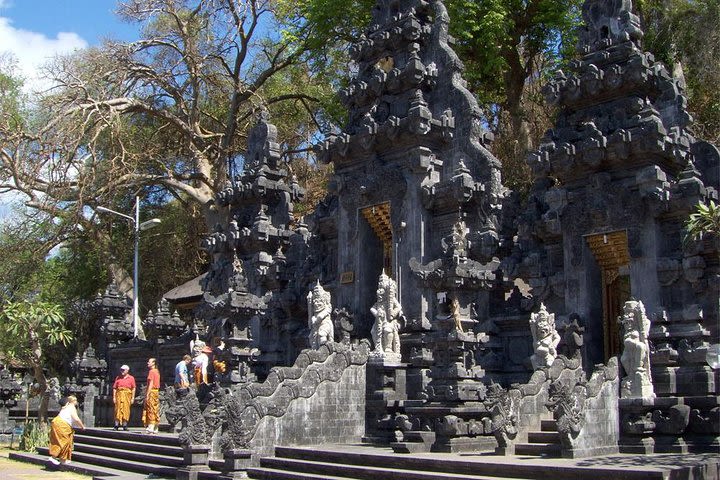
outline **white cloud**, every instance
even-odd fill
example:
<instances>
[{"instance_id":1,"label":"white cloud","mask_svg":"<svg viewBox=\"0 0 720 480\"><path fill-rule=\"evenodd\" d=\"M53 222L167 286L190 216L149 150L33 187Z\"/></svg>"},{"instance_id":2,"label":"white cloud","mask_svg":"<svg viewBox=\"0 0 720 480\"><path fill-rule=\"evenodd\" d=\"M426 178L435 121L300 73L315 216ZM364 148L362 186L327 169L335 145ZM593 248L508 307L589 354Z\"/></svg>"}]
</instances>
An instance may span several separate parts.
<instances>
[{"instance_id":1,"label":"white cloud","mask_svg":"<svg viewBox=\"0 0 720 480\"><path fill-rule=\"evenodd\" d=\"M50 85L47 78L43 77L39 70L42 65L55 56L59 54L69 53L77 49L87 48L88 43L76 33L70 32L59 32L55 38L50 38L40 33L13 27L11 20L5 17L0 17L0 53L10 52L17 60L20 73L26 80L26 89L31 91L47 89ZM8 6L9 0L0 0L0 8Z\"/></svg>"}]
</instances>

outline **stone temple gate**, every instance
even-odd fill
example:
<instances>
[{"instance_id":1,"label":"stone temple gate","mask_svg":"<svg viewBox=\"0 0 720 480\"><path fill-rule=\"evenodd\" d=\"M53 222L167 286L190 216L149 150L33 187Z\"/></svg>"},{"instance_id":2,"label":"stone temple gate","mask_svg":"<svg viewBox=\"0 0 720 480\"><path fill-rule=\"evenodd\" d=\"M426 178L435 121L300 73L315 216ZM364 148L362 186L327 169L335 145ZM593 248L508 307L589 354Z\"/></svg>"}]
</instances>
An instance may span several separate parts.
<instances>
[{"instance_id":1,"label":"stone temple gate","mask_svg":"<svg viewBox=\"0 0 720 480\"><path fill-rule=\"evenodd\" d=\"M351 49L358 71L339 94L350 115L346 126L317 146L318 159L335 167L328 195L311 215L294 219L293 206L305 193L282 160L275 127L264 112L250 134L246 168L214 200L227 217L202 244L212 259L192 328L185 331L164 305L148 319L149 341L129 342L121 335L122 315L105 313L104 321L109 369L130 361L139 367L151 351L168 370L192 338L212 343L220 368L215 371L215 392L196 405L204 426L174 418L195 443L213 443L215 456L248 448L253 461L276 445L366 441L392 445L396 452L494 450L498 453L519 452L545 421L555 419L559 441L557 453L573 457L616 452L685 452L717 449L720 435L719 369L709 358L718 342L720 261L718 237L683 242L683 223L699 201L718 200L720 156L716 147L693 137L682 85L642 47L642 30L628 0L586 0L577 58L545 87L546 98L559 108L558 120L528 159L535 180L528 200L523 202L502 184L499 161L491 154L492 136L483 129L479 107L462 78L463 65L453 51L446 10L441 0L378 0L370 26ZM307 418L323 432L315 436L304 433ZM170 396L170 410L184 400Z\"/></svg>"}]
</instances>

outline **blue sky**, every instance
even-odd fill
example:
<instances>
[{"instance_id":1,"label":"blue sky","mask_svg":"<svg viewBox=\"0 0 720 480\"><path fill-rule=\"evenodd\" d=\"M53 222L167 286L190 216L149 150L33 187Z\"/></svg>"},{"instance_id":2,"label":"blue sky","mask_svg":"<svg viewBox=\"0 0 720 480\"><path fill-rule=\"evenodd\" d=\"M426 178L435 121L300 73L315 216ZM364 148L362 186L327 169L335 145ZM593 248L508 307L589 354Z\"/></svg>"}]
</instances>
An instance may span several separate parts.
<instances>
[{"instance_id":1,"label":"blue sky","mask_svg":"<svg viewBox=\"0 0 720 480\"><path fill-rule=\"evenodd\" d=\"M54 37L60 32L74 32L90 44L94 44L104 37L109 36L124 40L131 40L135 38L136 26L125 23L115 16L114 12L117 2L113 0L0 0L0 5L5 5L0 12L0 16L8 18L12 21L12 26L16 28L40 33L50 38Z\"/></svg>"},{"instance_id":2,"label":"blue sky","mask_svg":"<svg viewBox=\"0 0 720 480\"><path fill-rule=\"evenodd\" d=\"M41 76L38 72L39 67L57 54L65 54L81 48L98 44L105 38L109 37L121 40L134 40L137 36L138 25L122 22L114 13L116 6L116 0L0 0L0 55L10 54L17 60L19 72L29 81L29 89L44 88Z\"/></svg>"}]
</instances>

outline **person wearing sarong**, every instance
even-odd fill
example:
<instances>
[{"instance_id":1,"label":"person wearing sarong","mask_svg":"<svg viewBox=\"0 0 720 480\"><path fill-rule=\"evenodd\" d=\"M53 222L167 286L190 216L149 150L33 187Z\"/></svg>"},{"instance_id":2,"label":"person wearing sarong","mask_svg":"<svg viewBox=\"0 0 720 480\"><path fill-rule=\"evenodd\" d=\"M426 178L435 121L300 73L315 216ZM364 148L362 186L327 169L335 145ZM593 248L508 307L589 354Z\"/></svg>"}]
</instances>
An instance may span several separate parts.
<instances>
[{"instance_id":1,"label":"person wearing sarong","mask_svg":"<svg viewBox=\"0 0 720 480\"><path fill-rule=\"evenodd\" d=\"M129 374L129 365L121 365L120 374L116 378L113 385L113 397L115 422L114 429L118 430L121 426L124 430L128 430L127 425L129 421L131 408L134 399L136 387L136 383L134 377Z\"/></svg>"},{"instance_id":2,"label":"person wearing sarong","mask_svg":"<svg viewBox=\"0 0 720 480\"><path fill-rule=\"evenodd\" d=\"M212 349L208 346L204 346L198 355L197 354L193 360L194 370L194 379L195 383L198 388L203 384L207 385L209 382L208 370L209 360L208 354L212 354Z\"/></svg>"},{"instance_id":3,"label":"person wearing sarong","mask_svg":"<svg viewBox=\"0 0 720 480\"><path fill-rule=\"evenodd\" d=\"M158 432L159 416L159 400L160 374L157 367L155 358L150 358L147 363L148 371L145 400L142 419L143 423L146 427L145 433L150 434L154 434Z\"/></svg>"},{"instance_id":4,"label":"person wearing sarong","mask_svg":"<svg viewBox=\"0 0 720 480\"><path fill-rule=\"evenodd\" d=\"M71 463L71 457L74 444L74 436L73 425L84 430L85 426L77 414L77 397L70 395L61 409L58 415L52 420L49 438L49 449L50 457L49 461L54 465L67 464Z\"/></svg>"}]
</instances>

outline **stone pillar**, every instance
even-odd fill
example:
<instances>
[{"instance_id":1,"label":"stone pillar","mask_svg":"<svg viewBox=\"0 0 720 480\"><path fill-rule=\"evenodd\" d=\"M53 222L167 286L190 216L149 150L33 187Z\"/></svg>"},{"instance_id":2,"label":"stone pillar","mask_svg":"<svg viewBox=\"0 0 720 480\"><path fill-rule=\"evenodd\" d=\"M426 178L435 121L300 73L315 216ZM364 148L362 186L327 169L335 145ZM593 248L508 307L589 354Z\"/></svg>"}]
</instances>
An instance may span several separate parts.
<instances>
[{"instance_id":1,"label":"stone pillar","mask_svg":"<svg viewBox=\"0 0 720 480\"><path fill-rule=\"evenodd\" d=\"M209 445L204 445L193 444L183 446L184 454L184 465L177 470L176 477L177 480L198 480L199 476L199 472L208 469L208 463L210 447Z\"/></svg>"},{"instance_id":2,"label":"stone pillar","mask_svg":"<svg viewBox=\"0 0 720 480\"><path fill-rule=\"evenodd\" d=\"M222 475L218 477L221 480L227 480L244 479L248 478L247 473L247 469L251 464L252 451L245 449L233 449L224 453L224 465L222 469Z\"/></svg>"},{"instance_id":3,"label":"stone pillar","mask_svg":"<svg viewBox=\"0 0 720 480\"><path fill-rule=\"evenodd\" d=\"M399 408L399 403L406 399L406 376L407 364L394 361L384 357L371 355L368 360L366 372L366 392L367 398L366 421L366 434L363 438L363 442L374 443L387 443L395 440L394 435L396 428L395 424L394 411Z\"/></svg>"}]
</instances>

